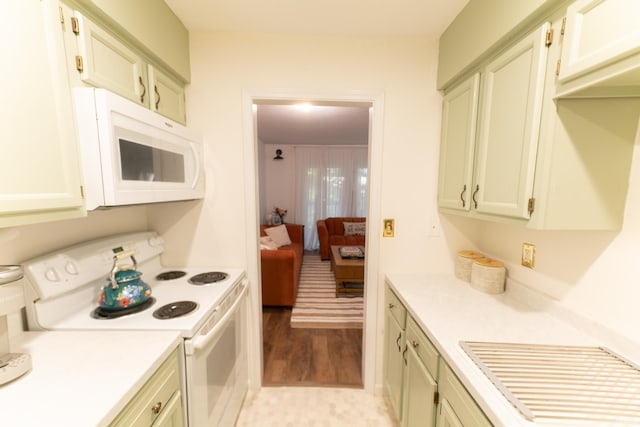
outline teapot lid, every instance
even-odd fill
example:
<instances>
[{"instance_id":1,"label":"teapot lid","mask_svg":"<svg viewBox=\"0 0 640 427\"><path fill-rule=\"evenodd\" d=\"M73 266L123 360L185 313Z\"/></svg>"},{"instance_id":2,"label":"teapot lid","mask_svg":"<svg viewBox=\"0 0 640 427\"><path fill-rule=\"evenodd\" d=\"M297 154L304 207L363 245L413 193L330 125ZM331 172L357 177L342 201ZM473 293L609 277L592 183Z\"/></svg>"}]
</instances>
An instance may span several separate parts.
<instances>
[{"instance_id":1,"label":"teapot lid","mask_svg":"<svg viewBox=\"0 0 640 427\"><path fill-rule=\"evenodd\" d=\"M117 283L127 282L139 279L142 273L136 270L132 269L127 269L123 270L116 271L114 276ZM107 280L112 281L112 277L108 277Z\"/></svg>"}]
</instances>

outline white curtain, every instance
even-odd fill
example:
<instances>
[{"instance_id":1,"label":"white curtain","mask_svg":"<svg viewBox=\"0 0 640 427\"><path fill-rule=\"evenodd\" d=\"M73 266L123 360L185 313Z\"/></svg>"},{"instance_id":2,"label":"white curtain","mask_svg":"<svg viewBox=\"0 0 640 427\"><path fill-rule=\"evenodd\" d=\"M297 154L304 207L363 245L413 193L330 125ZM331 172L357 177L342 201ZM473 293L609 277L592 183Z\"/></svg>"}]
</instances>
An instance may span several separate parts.
<instances>
[{"instance_id":1,"label":"white curtain","mask_svg":"<svg viewBox=\"0 0 640 427\"><path fill-rule=\"evenodd\" d=\"M313 147L295 146L296 172L296 222L305 226L305 236L304 249L309 250L315 250L319 248L316 224L317 220L329 217L354 216L366 217L367 201L367 178L368 152L367 147Z\"/></svg>"}]
</instances>

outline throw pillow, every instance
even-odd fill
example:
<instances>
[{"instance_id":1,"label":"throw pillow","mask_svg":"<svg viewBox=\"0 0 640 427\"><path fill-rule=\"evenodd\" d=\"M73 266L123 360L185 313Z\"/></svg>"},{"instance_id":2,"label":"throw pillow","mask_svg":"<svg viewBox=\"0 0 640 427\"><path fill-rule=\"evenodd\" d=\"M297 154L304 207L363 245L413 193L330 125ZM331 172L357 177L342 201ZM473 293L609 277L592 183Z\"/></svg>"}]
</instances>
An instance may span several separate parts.
<instances>
[{"instance_id":1,"label":"throw pillow","mask_svg":"<svg viewBox=\"0 0 640 427\"><path fill-rule=\"evenodd\" d=\"M345 231L344 235L366 235L366 223L364 222L354 222L356 223L349 222L345 222L343 223Z\"/></svg>"},{"instance_id":2,"label":"throw pillow","mask_svg":"<svg viewBox=\"0 0 640 427\"><path fill-rule=\"evenodd\" d=\"M267 236L264 236L260 237L260 249L273 250L277 250L278 247L271 237Z\"/></svg>"},{"instance_id":3,"label":"throw pillow","mask_svg":"<svg viewBox=\"0 0 640 427\"><path fill-rule=\"evenodd\" d=\"M273 227L267 228L266 227L265 232L267 236L271 237L278 247L286 245L290 245L292 243L288 234L287 229L285 225L281 225Z\"/></svg>"}]
</instances>

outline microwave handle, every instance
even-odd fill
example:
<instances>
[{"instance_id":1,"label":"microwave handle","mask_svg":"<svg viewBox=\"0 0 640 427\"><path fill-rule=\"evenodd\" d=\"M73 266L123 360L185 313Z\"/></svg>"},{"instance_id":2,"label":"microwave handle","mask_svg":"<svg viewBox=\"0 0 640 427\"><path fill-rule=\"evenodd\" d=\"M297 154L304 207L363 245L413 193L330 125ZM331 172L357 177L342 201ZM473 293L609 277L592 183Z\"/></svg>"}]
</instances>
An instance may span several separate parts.
<instances>
[{"instance_id":1,"label":"microwave handle","mask_svg":"<svg viewBox=\"0 0 640 427\"><path fill-rule=\"evenodd\" d=\"M232 306L216 324L213 328L203 335L200 335L190 341L185 342L185 353L188 355L193 355L198 351L208 346L211 341L215 340L224 327L230 317L234 315L239 305L245 302L243 301L247 288L247 281L244 279L240 285L242 288L239 293L236 300Z\"/></svg>"},{"instance_id":2,"label":"microwave handle","mask_svg":"<svg viewBox=\"0 0 640 427\"><path fill-rule=\"evenodd\" d=\"M198 183L198 181L200 178L200 169L201 161L198 150L196 148L195 143L191 142L190 145L195 161L196 165L194 179L190 187L195 188Z\"/></svg>"}]
</instances>

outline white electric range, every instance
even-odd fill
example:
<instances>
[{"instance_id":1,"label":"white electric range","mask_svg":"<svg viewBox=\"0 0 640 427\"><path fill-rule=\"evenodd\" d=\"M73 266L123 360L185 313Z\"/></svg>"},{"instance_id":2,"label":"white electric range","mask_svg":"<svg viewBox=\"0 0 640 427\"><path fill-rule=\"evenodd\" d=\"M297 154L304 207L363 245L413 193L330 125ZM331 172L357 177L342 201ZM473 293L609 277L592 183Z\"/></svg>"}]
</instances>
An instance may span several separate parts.
<instances>
[{"instance_id":1,"label":"white electric range","mask_svg":"<svg viewBox=\"0 0 640 427\"><path fill-rule=\"evenodd\" d=\"M196 267L166 267L160 262L165 242L154 231L113 236L79 244L38 257L23 263L25 274L25 295L28 325L30 330L131 330L164 330L179 331L183 338L184 367L185 373L183 388L188 424L193 427L213 425L233 425L247 390L246 319L246 297L247 281L243 270L216 266ZM130 309L110 311L98 308L98 297L110 274L114 255L123 251L133 251L142 280L151 288L151 300Z\"/></svg>"}]
</instances>

